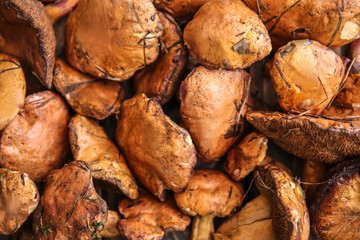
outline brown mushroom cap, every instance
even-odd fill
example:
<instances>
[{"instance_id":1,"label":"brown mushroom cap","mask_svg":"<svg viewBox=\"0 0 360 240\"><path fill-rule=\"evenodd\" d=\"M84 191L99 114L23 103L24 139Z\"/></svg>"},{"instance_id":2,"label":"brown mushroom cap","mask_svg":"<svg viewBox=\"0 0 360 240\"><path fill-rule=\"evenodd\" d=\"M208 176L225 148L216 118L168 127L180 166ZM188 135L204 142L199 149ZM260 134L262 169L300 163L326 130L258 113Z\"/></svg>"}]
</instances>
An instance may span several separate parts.
<instances>
[{"instance_id":1,"label":"brown mushroom cap","mask_svg":"<svg viewBox=\"0 0 360 240\"><path fill-rule=\"evenodd\" d=\"M299 183L294 181L283 169L270 165L264 165L259 167L255 175L256 180L255 181L256 185L259 190L267 199L270 203L271 207L271 213L273 224L273 228L275 233L276 239L291 240L308 240L310 232L310 221L305 199L305 194Z\"/></svg>"},{"instance_id":2,"label":"brown mushroom cap","mask_svg":"<svg viewBox=\"0 0 360 240\"><path fill-rule=\"evenodd\" d=\"M237 239L253 239L272 240L276 239L274 232L272 228L271 209L270 204L264 195L260 195L248 203L239 211L222 223L213 236L214 240Z\"/></svg>"},{"instance_id":3,"label":"brown mushroom cap","mask_svg":"<svg viewBox=\"0 0 360 240\"><path fill-rule=\"evenodd\" d=\"M22 63L26 63L33 72L47 88L51 88L52 84L53 70L55 58L55 47L56 43L54 31L42 4L37 0L8 0L0 2L0 51L14 56L19 59Z\"/></svg>"},{"instance_id":4,"label":"brown mushroom cap","mask_svg":"<svg viewBox=\"0 0 360 240\"><path fill-rule=\"evenodd\" d=\"M224 217L230 215L235 208L241 205L244 192L241 184L233 181L223 172L216 170L204 170L196 170L193 177L184 192L175 193L175 199L178 206L183 212L191 216L199 215L202 216L213 214L218 217Z\"/></svg>"},{"instance_id":5,"label":"brown mushroom cap","mask_svg":"<svg viewBox=\"0 0 360 240\"><path fill-rule=\"evenodd\" d=\"M209 68L242 69L249 67L251 64L267 56L271 51L271 45L270 38L264 25L258 17L258 15L247 7L242 1L225 0L219 1L210 1L206 3L198 10L193 19L186 26L184 32L184 41L192 56L201 64Z\"/></svg>"},{"instance_id":6,"label":"brown mushroom cap","mask_svg":"<svg viewBox=\"0 0 360 240\"><path fill-rule=\"evenodd\" d=\"M54 80L54 86L65 98L74 111L82 115L102 120L119 111L121 103L124 97L124 92L119 82L116 82L108 80L98 80L79 72L71 67L64 61L59 59L55 61Z\"/></svg>"},{"instance_id":7,"label":"brown mushroom cap","mask_svg":"<svg viewBox=\"0 0 360 240\"><path fill-rule=\"evenodd\" d=\"M244 178L258 166L261 164L266 156L267 146L268 140L266 136L260 133L256 132L252 132L245 137L238 145L230 150L227 155L226 161L224 165L225 170L236 182Z\"/></svg>"},{"instance_id":8,"label":"brown mushroom cap","mask_svg":"<svg viewBox=\"0 0 360 240\"><path fill-rule=\"evenodd\" d=\"M306 195L306 199L307 203L312 203L314 199L320 185L318 183L322 182L324 179L325 174L327 170L327 166L325 163L311 160L305 160L304 163L304 167L302 177L302 181L309 184L304 184L303 187ZM313 183L315 184L310 184Z\"/></svg>"},{"instance_id":9,"label":"brown mushroom cap","mask_svg":"<svg viewBox=\"0 0 360 240\"><path fill-rule=\"evenodd\" d=\"M192 17L197 10L204 4L210 0L170 0L172 1L166 0L156 0L153 2L157 5L156 6L168 12L175 18L181 20L187 20Z\"/></svg>"},{"instance_id":10,"label":"brown mushroom cap","mask_svg":"<svg viewBox=\"0 0 360 240\"><path fill-rule=\"evenodd\" d=\"M324 240L337 239L348 240L356 238L358 235L358 229L360 225L359 215L360 213L359 205L360 179L360 169L359 158L345 163L342 163L330 170L331 177L327 180L325 184L321 186L317 193L316 198L311 207L312 230L317 237Z\"/></svg>"},{"instance_id":11,"label":"brown mushroom cap","mask_svg":"<svg viewBox=\"0 0 360 240\"><path fill-rule=\"evenodd\" d=\"M161 104L164 104L172 98L176 91L180 82L187 60L187 52L183 43L182 42L182 34L181 30L173 18L168 13L158 12L159 18L164 27L163 35L160 37L160 41L164 44L163 48L164 48L158 59L152 64L148 66L134 75L133 80L134 86L136 93L144 93L149 97L157 98Z\"/></svg>"},{"instance_id":12,"label":"brown mushroom cap","mask_svg":"<svg viewBox=\"0 0 360 240\"><path fill-rule=\"evenodd\" d=\"M136 182L127 166L124 158L118 150L114 143L110 141L103 128L99 125L97 121L82 116L78 115L72 118L69 124L69 137L71 149L75 160L82 160L92 165L92 174L94 179L107 184L107 188L113 191L121 191L130 198L134 199L138 197L138 188Z\"/></svg>"},{"instance_id":13,"label":"brown mushroom cap","mask_svg":"<svg viewBox=\"0 0 360 240\"><path fill-rule=\"evenodd\" d=\"M359 147L360 141L360 123L356 121L352 122L345 119L339 118L303 116L275 112L273 113L249 112L246 117L248 121L260 132L267 136L276 144L286 151L301 158L311 160L332 163L343 161L347 158L360 155L360 151Z\"/></svg>"},{"instance_id":14,"label":"brown mushroom cap","mask_svg":"<svg viewBox=\"0 0 360 240\"><path fill-rule=\"evenodd\" d=\"M23 107L25 98L26 88L26 84L24 74L17 59L5 54L0 54L0 111L0 130L4 129L16 116L21 108Z\"/></svg>"},{"instance_id":15,"label":"brown mushroom cap","mask_svg":"<svg viewBox=\"0 0 360 240\"><path fill-rule=\"evenodd\" d=\"M329 0L325 1L317 0L308 1L294 0L280 0L276 1L270 0L262 0L261 2L256 0L243 0L250 8L258 13L269 31L274 48L277 48L294 39L313 39L333 48L345 45L360 37L360 28L358 18L360 11L360 6L356 0L345 0L341 1L335 0Z\"/></svg>"},{"instance_id":16,"label":"brown mushroom cap","mask_svg":"<svg viewBox=\"0 0 360 240\"><path fill-rule=\"evenodd\" d=\"M138 70L155 61L158 56L159 43L158 39L162 34L162 26L157 15L156 10L151 0L126 0L104 1L91 0L87 1L80 1L77 7L70 15L66 25L66 53L67 61L74 67L80 71L87 73L97 78L106 78L121 81L128 79Z\"/></svg>"},{"instance_id":17,"label":"brown mushroom cap","mask_svg":"<svg viewBox=\"0 0 360 240\"><path fill-rule=\"evenodd\" d=\"M189 216L184 215L181 211L179 211L173 199L167 198L166 202L161 202L145 192L142 192L139 198L135 200L125 199L121 201L118 207L121 214L125 218L120 220L118 227L120 232L128 239L139 240L161 240L165 232L176 231L184 231L191 221Z\"/></svg>"},{"instance_id":18,"label":"brown mushroom cap","mask_svg":"<svg viewBox=\"0 0 360 240\"><path fill-rule=\"evenodd\" d=\"M22 173L17 171L12 171L8 169L0 168L0 234L8 235L16 232L38 205L40 197L38 190L35 184L26 173Z\"/></svg>"},{"instance_id":19,"label":"brown mushroom cap","mask_svg":"<svg viewBox=\"0 0 360 240\"><path fill-rule=\"evenodd\" d=\"M90 165L82 161L75 161L64 166L64 168L56 170L50 175L46 182L45 189L39 206L35 213L33 223L33 227L36 238L41 240L46 239L91 239L99 236L97 234L103 230L107 219L107 207L106 203L97 193L93 185L92 176L92 170Z\"/></svg>"},{"instance_id":20,"label":"brown mushroom cap","mask_svg":"<svg viewBox=\"0 0 360 240\"><path fill-rule=\"evenodd\" d=\"M182 83L180 88L181 108L180 110L182 118L196 146L198 153L202 160L207 161L216 161L226 153L236 141L242 132L244 119L238 116L244 114L248 111L245 103L247 99L250 81L250 75L246 72L242 70L211 70L201 66L194 69Z\"/></svg>"},{"instance_id":21,"label":"brown mushroom cap","mask_svg":"<svg viewBox=\"0 0 360 240\"><path fill-rule=\"evenodd\" d=\"M68 132L67 125L70 119L70 112L64 100L56 93L49 91L45 91L30 95L25 98L25 104L16 117L3 131L0 141L0 165L3 167L25 172L36 182L42 181L55 168L61 166L68 152Z\"/></svg>"},{"instance_id":22,"label":"brown mushroom cap","mask_svg":"<svg viewBox=\"0 0 360 240\"><path fill-rule=\"evenodd\" d=\"M194 167L196 163L196 151L189 134L186 130L178 126L168 117L164 113L160 104L151 98L147 98L145 94L140 94L126 101L122 104L117 123L116 136L117 142L125 156L131 170L141 183L153 194L163 201L165 198L165 189L168 188L176 192L182 191L188 184L192 176Z\"/></svg>"},{"instance_id":23,"label":"brown mushroom cap","mask_svg":"<svg viewBox=\"0 0 360 240\"><path fill-rule=\"evenodd\" d=\"M274 88L278 96L278 101L280 105L286 112L299 113L308 112L313 114L317 114L324 110L338 92L341 83L344 77L345 67L340 57L325 46L315 41L305 40L297 40L290 42L278 50L274 58L274 62L270 72Z\"/></svg>"}]
</instances>

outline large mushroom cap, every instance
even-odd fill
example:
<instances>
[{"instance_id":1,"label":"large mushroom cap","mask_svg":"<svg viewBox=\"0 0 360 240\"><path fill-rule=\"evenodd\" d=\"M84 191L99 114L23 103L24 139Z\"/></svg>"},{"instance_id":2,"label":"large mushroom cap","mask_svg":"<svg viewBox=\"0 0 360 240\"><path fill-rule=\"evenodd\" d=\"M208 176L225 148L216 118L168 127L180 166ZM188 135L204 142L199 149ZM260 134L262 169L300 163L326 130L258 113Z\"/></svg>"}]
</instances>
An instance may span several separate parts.
<instances>
[{"instance_id":1,"label":"large mushroom cap","mask_svg":"<svg viewBox=\"0 0 360 240\"><path fill-rule=\"evenodd\" d=\"M37 0L9 0L0 2L0 51L15 56L22 62L26 63L26 66L37 76L44 86L51 88L52 82L53 69L55 58L55 48L56 42L53 28L44 10L44 6Z\"/></svg>"}]
</instances>

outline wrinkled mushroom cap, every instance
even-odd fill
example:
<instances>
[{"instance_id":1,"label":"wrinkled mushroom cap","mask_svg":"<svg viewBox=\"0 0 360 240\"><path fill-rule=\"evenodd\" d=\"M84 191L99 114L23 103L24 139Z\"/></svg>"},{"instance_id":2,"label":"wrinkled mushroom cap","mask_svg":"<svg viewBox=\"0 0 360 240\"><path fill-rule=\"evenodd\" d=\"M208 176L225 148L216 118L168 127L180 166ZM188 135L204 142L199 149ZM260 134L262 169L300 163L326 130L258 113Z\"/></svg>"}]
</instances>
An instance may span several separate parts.
<instances>
[{"instance_id":1,"label":"wrinkled mushroom cap","mask_svg":"<svg viewBox=\"0 0 360 240\"><path fill-rule=\"evenodd\" d=\"M125 199L121 201L118 207L121 214L124 218L119 221L118 228L122 235L128 239L161 240L165 232L176 231L184 231L191 221L189 216L184 215L177 207L173 199L167 198L166 202L162 202L145 192L142 192L139 198L135 200Z\"/></svg>"},{"instance_id":2,"label":"wrinkled mushroom cap","mask_svg":"<svg viewBox=\"0 0 360 240\"><path fill-rule=\"evenodd\" d=\"M61 166L64 161L69 149L68 144L68 131L67 126L70 119L70 112L64 100L56 93L49 91L45 91L30 95L25 98L25 104L16 117L3 131L0 141L0 157L1 159L0 166L24 172L28 174L35 182L39 182L46 178L54 168Z\"/></svg>"},{"instance_id":3,"label":"wrinkled mushroom cap","mask_svg":"<svg viewBox=\"0 0 360 240\"><path fill-rule=\"evenodd\" d=\"M19 59L22 63L26 63L26 67L28 68L37 76L44 86L51 88L52 84L53 70L55 58L55 48L56 42L53 28L45 12L44 7L38 0L8 0L0 2L0 52L7 53Z\"/></svg>"},{"instance_id":4,"label":"wrinkled mushroom cap","mask_svg":"<svg viewBox=\"0 0 360 240\"><path fill-rule=\"evenodd\" d=\"M249 67L253 63L262 59L270 53L272 48L270 38L264 25L259 18L257 14L248 8L245 4L240 1L226 0L210 1L204 4L197 12L192 20L186 26L184 30L184 41L192 56L201 64L209 68L242 69Z\"/></svg>"},{"instance_id":5,"label":"wrinkled mushroom cap","mask_svg":"<svg viewBox=\"0 0 360 240\"><path fill-rule=\"evenodd\" d=\"M16 232L38 205L40 197L38 190L35 184L26 173L22 173L18 171L13 171L4 168L0 168L0 234L10 235Z\"/></svg>"},{"instance_id":6,"label":"wrinkled mushroom cap","mask_svg":"<svg viewBox=\"0 0 360 240\"><path fill-rule=\"evenodd\" d=\"M159 103L151 98L147 98L145 94L139 94L123 103L118 117L116 133L116 139L133 173L142 184L153 194L163 201L165 198L165 189L168 188L176 192L182 191L188 184L192 176L194 167L197 160L195 148L188 132L174 123L170 118L165 115Z\"/></svg>"},{"instance_id":7,"label":"wrinkled mushroom cap","mask_svg":"<svg viewBox=\"0 0 360 240\"><path fill-rule=\"evenodd\" d=\"M97 78L106 78L121 81L128 79L138 70L155 61L158 56L159 43L158 39L162 34L162 27L153 4L151 0L126 0L104 1L91 0L89 1L80 1L74 12L71 13L66 24L66 57L68 62L74 67L80 71L87 73Z\"/></svg>"},{"instance_id":8,"label":"wrinkled mushroom cap","mask_svg":"<svg viewBox=\"0 0 360 240\"><path fill-rule=\"evenodd\" d=\"M8 55L4 54L0 54L0 111L0 130L4 129L16 116L21 108L23 107L25 98L26 88L25 76L18 60Z\"/></svg>"},{"instance_id":9,"label":"wrinkled mushroom cap","mask_svg":"<svg viewBox=\"0 0 360 240\"><path fill-rule=\"evenodd\" d=\"M184 192L175 193L175 199L178 206L183 212L191 216L199 215L202 216L213 214L218 217L224 217L230 215L235 208L241 205L244 192L241 184L233 181L224 173L217 170L204 170L196 170L192 179Z\"/></svg>"}]
</instances>

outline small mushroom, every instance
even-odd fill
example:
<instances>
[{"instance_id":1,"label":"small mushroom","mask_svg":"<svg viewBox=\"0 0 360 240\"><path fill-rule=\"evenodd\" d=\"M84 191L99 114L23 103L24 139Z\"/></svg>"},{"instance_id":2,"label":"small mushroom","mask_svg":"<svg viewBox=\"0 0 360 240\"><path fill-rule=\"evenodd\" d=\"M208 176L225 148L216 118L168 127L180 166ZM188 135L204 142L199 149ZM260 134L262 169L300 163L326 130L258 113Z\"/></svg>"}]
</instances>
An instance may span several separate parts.
<instances>
[{"instance_id":1,"label":"small mushroom","mask_svg":"<svg viewBox=\"0 0 360 240\"><path fill-rule=\"evenodd\" d=\"M29 68L39 79L43 85L50 89L52 85L53 70L55 58L55 47L56 43L54 31L42 4L37 0L9 0L0 2L0 51L11 55L17 58L21 61L23 67Z\"/></svg>"},{"instance_id":2,"label":"small mushroom","mask_svg":"<svg viewBox=\"0 0 360 240\"><path fill-rule=\"evenodd\" d=\"M199 66L192 71L182 83L180 89L181 106L180 111L183 120L193 140L199 155L202 160L208 162L219 160L231 147L239 138L244 125L244 120L243 116L247 111L247 107L246 103L248 99L251 79L249 74L242 70L212 70Z\"/></svg>"},{"instance_id":3,"label":"small mushroom","mask_svg":"<svg viewBox=\"0 0 360 240\"><path fill-rule=\"evenodd\" d=\"M270 71L272 81L276 92L278 96L278 101L280 105L286 112L295 113L303 113L318 114L324 110L334 98L338 91L342 83L344 77L345 67L340 57L325 46L315 41L305 40L296 40L291 42L279 49L275 55L273 65Z\"/></svg>"},{"instance_id":4,"label":"small mushroom","mask_svg":"<svg viewBox=\"0 0 360 240\"><path fill-rule=\"evenodd\" d=\"M77 71L70 66L64 61L59 59L55 61L54 80L54 86L64 97L73 110L82 115L102 120L119 111L121 103L124 97L124 92L119 82L116 82L108 80L98 80Z\"/></svg>"},{"instance_id":5,"label":"small mushroom","mask_svg":"<svg viewBox=\"0 0 360 240\"><path fill-rule=\"evenodd\" d=\"M66 59L71 65L80 71L91 75L97 78L103 78L120 81L126 80L133 76L136 71L155 61L158 57L159 43L159 38L162 34L163 27L160 22L157 12L151 0L122 0L106 1L91 0L87 1L80 1L76 8L70 15L66 24Z\"/></svg>"},{"instance_id":6,"label":"small mushroom","mask_svg":"<svg viewBox=\"0 0 360 240\"><path fill-rule=\"evenodd\" d=\"M61 239L91 239L99 237L99 232L103 231L107 218L107 207L106 203L97 193L93 185L92 176L92 170L90 165L82 161L75 161L64 166L64 168L56 170L50 175L46 182L44 192L39 206L35 212L33 222L33 227L36 239L42 240Z\"/></svg>"},{"instance_id":7,"label":"small mushroom","mask_svg":"<svg viewBox=\"0 0 360 240\"><path fill-rule=\"evenodd\" d=\"M118 228L122 235L128 239L137 240L161 240L165 232L178 231L184 231L191 221L189 216L184 215L181 211L179 211L173 199L169 197L165 202L161 202L146 192L142 192L137 200L124 199L120 202L118 207L121 214L124 218L119 221Z\"/></svg>"},{"instance_id":8,"label":"small mushroom","mask_svg":"<svg viewBox=\"0 0 360 240\"><path fill-rule=\"evenodd\" d=\"M218 217L225 217L231 214L235 208L241 205L244 192L243 188L241 184L233 181L223 172L216 170L197 169L195 172L185 191L174 194L177 205L183 212L191 216L195 216L197 215L204 216L212 214Z\"/></svg>"},{"instance_id":9,"label":"small mushroom","mask_svg":"<svg viewBox=\"0 0 360 240\"><path fill-rule=\"evenodd\" d=\"M236 181L238 181L244 178L253 171L256 167L261 165L263 161L266 156L267 146L268 140L266 136L257 132L253 132L248 135L235 147L230 150L227 155L226 161L224 167L226 172Z\"/></svg>"},{"instance_id":10,"label":"small mushroom","mask_svg":"<svg viewBox=\"0 0 360 240\"><path fill-rule=\"evenodd\" d=\"M24 74L22 69L18 60L8 55L4 54L0 54L0 90L1 88L0 97L0 130L4 129L16 116L24 104L25 98L26 88L26 84Z\"/></svg>"},{"instance_id":11,"label":"small mushroom","mask_svg":"<svg viewBox=\"0 0 360 240\"><path fill-rule=\"evenodd\" d=\"M316 237L323 240L330 240L338 239L347 240L356 239L359 235L358 230L360 226L360 222L359 218L360 214L359 206L360 176L360 168L359 159L354 159L354 160L337 165L329 172L330 178L321 186L317 193L316 198L311 207L311 211L312 229Z\"/></svg>"},{"instance_id":12,"label":"small mushroom","mask_svg":"<svg viewBox=\"0 0 360 240\"><path fill-rule=\"evenodd\" d=\"M176 192L181 192L188 184L192 176L194 167L196 163L196 151L188 132L174 123L170 118L165 115L159 103L155 100L151 98L147 98L145 94L139 94L128 100L123 102L117 122L116 137L117 142L125 156L130 168L139 181L153 194L161 200L165 200L165 190L168 188Z\"/></svg>"},{"instance_id":13,"label":"small mushroom","mask_svg":"<svg viewBox=\"0 0 360 240\"><path fill-rule=\"evenodd\" d=\"M174 19L169 14L161 12L158 12L159 18L164 27L163 34L160 38L160 41L162 45L162 51L156 61L142 70L136 73L133 78L133 82L136 93L145 93L147 96L157 98L162 105L169 101L173 96L180 83L181 78L187 62L187 52L183 43L182 42L182 32Z\"/></svg>"},{"instance_id":14,"label":"small mushroom","mask_svg":"<svg viewBox=\"0 0 360 240\"><path fill-rule=\"evenodd\" d=\"M64 100L56 93L49 91L45 91L30 95L25 98L25 104L13 121L4 129L0 141L0 166L27 173L35 182L39 182L45 179L53 169L62 166L69 151L68 140L68 131L67 126L70 119L70 112Z\"/></svg>"},{"instance_id":15,"label":"small mushroom","mask_svg":"<svg viewBox=\"0 0 360 240\"><path fill-rule=\"evenodd\" d=\"M138 197L138 190L136 182L127 166L124 158L118 150L114 143L110 141L104 130L97 121L78 115L72 118L69 125L69 138L72 152L75 160L82 160L92 165L92 175L95 180L101 182L103 186L113 191L121 191L130 198L134 199Z\"/></svg>"},{"instance_id":16,"label":"small mushroom","mask_svg":"<svg viewBox=\"0 0 360 240\"><path fill-rule=\"evenodd\" d=\"M270 204L271 208L271 215L273 224L273 228L276 238L276 239L291 240L308 240L310 232L310 222L308 210L306 205L304 192L299 183L293 180L291 176L283 170L269 164L267 165L260 166L255 174L255 183L260 192L266 197Z\"/></svg>"},{"instance_id":17,"label":"small mushroom","mask_svg":"<svg viewBox=\"0 0 360 240\"><path fill-rule=\"evenodd\" d=\"M236 213L220 225L216 232L213 236L214 240L226 240L247 239L276 240L276 238L272 227L271 210L270 204L264 195L260 195L245 205L240 211Z\"/></svg>"},{"instance_id":18,"label":"small mushroom","mask_svg":"<svg viewBox=\"0 0 360 240\"><path fill-rule=\"evenodd\" d=\"M30 214L35 210L39 202L40 196L37 188L35 184L28 175L28 174L17 171L13 171L9 169L0 168L0 234L10 235L16 232L20 227L27 219Z\"/></svg>"},{"instance_id":19,"label":"small mushroom","mask_svg":"<svg viewBox=\"0 0 360 240\"><path fill-rule=\"evenodd\" d=\"M242 69L249 67L253 63L262 59L270 53L272 48L270 38L264 25L259 18L257 14L247 7L242 1L223 0L221 1L210 1L201 6L193 18L186 26L184 30L184 41L189 50L190 54L201 64L209 68Z\"/></svg>"}]
</instances>

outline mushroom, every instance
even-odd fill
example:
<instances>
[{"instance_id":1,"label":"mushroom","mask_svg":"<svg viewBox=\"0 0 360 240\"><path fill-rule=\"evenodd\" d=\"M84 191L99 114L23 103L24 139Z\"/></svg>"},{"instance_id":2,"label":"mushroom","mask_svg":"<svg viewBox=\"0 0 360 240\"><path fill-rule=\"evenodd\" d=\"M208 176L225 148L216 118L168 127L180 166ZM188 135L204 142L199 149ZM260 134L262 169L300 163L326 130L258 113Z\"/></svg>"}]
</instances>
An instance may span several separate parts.
<instances>
[{"instance_id":1,"label":"mushroom","mask_svg":"<svg viewBox=\"0 0 360 240\"><path fill-rule=\"evenodd\" d=\"M6 1L1 1L0 6L0 52L9 54L19 59L24 67L28 68L37 76L44 86L51 89L52 85L53 70L55 58L55 47L56 43L54 31L42 4L37 0L8 0Z\"/></svg>"},{"instance_id":2,"label":"mushroom","mask_svg":"<svg viewBox=\"0 0 360 240\"><path fill-rule=\"evenodd\" d=\"M91 239L99 237L99 232L103 231L107 218L107 207L106 203L97 193L93 185L92 176L92 170L90 165L82 161L74 161L60 169L53 171L47 180L45 185L45 189L41 199L41 203L35 212L33 222L33 227L36 239L42 240L47 239Z\"/></svg>"},{"instance_id":3,"label":"mushroom","mask_svg":"<svg viewBox=\"0 0 360 240\"><path fill-rule=\"evenodd\" d=\"M35 210L39 202L40 196L37 188L35 184L31 179L28 174L17 171L13 171L9 169L0 168L0 234L4 234L7 235L15 233L20 227L27 219L31 213Z\"/></svg>"},{"instance_id":4,"label":"mushroom","mask_svg":"<svg viewBox=\"0 0 360 240\"><path fill-rule=\"evenodd\" d=\"M166 0L155 0L154 2L157 7L168 12L169 13L175 18L181 20L186 20L190 19L199 8L204 4L210 0L174 0L170 1Z\"/></svg>"},{"instance_id":5,"label":"mushroom","mask_svg":"<svg viewBox=\"0 0 360 240\"><path fill-rule=\"evenodd\" d=\"M184 231L191 221L189 216L184 215L181 211L178 210L174 201L172 198L168 197L165 202L161 202L144 191L143 191L137 200L124 199L120 202L118 207L121 214L124 218L119 221L118 228L122 235L128 239L137 240L161 240L165 232L176 231Z\"/></svg>"},{"instance_id":6,"label":"mushroom","mask_svg":"<svg viewBox=\"0 0 360 240\"><path fill-rule=\"evenodd\" d=\"M222 157L240 137L244 124L244 116L247 110L246 102L248 99L251 79L249 74L242 70L210 70L200 65L192 71L182 83L180 89L181 106L180 111L183 120L196 146L199 155L202 160L208 162L215 161Z\"/></svg>"},{"instance_id":7,"label":"mushroom","mask_svg":"<svg viewBox=\"0 0 360 240\"><path fill-rule=\"evenodd\" d=\"M68 65L65 61L59 59L55 61L54 80L54 86L64 97L73 110L82 115L102 120L119 111L121 103L124 97L124 92L122 87L119 82L116 82L108 80L98 80L79 72Z\"/></svg>"},{"instance_id":8,"label":"mushroom","mask_svg":"<svg viewBox=\"0 0 360 240\"><path fill-rule=\"evenodd\" d=\"M195 216L197 215L204 216L212 214L218 217L223 217L228 216L233 212L235 208L241 206L244 191L240 183L232 181L227 175L220 171L216 170L197 169L194 174L185 191L174 194L175 199L178 206L183 212L191 216Z\"/></svg>"},{"instance_id":9,"label":"mushroom","mask_svg":"<svg viewBox=\"0 0 360 240\"><path fill-rule=\"evenodd\" d=\"M70 112L64 100L56 93L49 91L45 91L30 95L25 98L25 104L13 121L4 129L0 141L0 166L27 173L35 182L39 182L45 179L55 167L59 167L63 164L67 155L69 149L68 142L68 132L67 125L70 119Z\"/></svg>"},{"instance_id":10,"label":"mushroom","mask_svg":"<svg viewBox=\"0 0 360 240\"><path fill-rule=\"evenodd\" d=\"M136 182L127 166L124 158L118 150L114 143L110 141L104 130L97 121L76 114L71 120L69 126L69 137L71 149L75 160L82 160L92 165L92 175L95 181L101 182L103 187L113 191L122 192L131 199L134 199L138 197L138 188Z\"/></svg>"},{"instance_id":11,"label":"mushroom","mask_svg":"<svg viewBox=\"0 0 360 240\"><path fill-rule=\"evenodd\" d=\"M0 90L1 88L0 97L0 130L4 129L16 116L24 104L25 98L26 88L26 84L24 74L22 69L18 60L8 55L4 54L0 54Z\"/></svg>"},{"instance_id":12,"label":"mushroom","mask_svg":"<svg viewBox=\"0 0 360 240\"><path fill-rule=\"evenodd\" d=\"M116 133L116 140L125 156L130 168L139 181L154 195L164 202L167 188L180 193L188 184L192 176L194 167L197 161L195 148L188 132L174 123L170 118L165 115L159 103L155 100L151 98L147 98L145 94L139 94L128 100L124 101L121 107L118 117Z\"/></svg>"}]
</instances>

